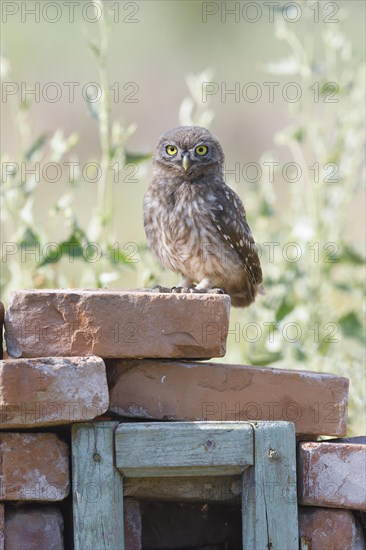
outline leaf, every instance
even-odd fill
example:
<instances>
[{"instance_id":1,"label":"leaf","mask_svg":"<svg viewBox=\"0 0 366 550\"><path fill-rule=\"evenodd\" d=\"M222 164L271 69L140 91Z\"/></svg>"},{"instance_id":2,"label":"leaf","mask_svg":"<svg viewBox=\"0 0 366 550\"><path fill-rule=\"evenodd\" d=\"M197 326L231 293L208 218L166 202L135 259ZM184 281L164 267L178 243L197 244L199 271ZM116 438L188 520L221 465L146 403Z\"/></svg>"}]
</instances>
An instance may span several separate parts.
<instances>
[{"instance_id":1,"label":"leaf","mask_svg":"<svg viewBox=\"0 0 366 550\"><path fill-rule=\"evenodd\" d=\"M66 256L73 260L76 258L82 258L86 261L88 261L87 249L87 241L84 247L81 240L85 235L80 229L76 229L68 239L52 247L48 246L46 249L46 254L38 267L42 267L46 265L59 262L61 258ZM93 254L95 254L95 250Z\"/></svg>"},{"instance_id":2,"label":"leaf","mask_svg":"<svg viewBox=\"0 0 366 550\"><path fill-rule=\"evenodd\" d=\"M108 246L108 258L112 264L122 264L127 262L127 255L122 252L117 246L117 248L113 246Z\"/></svg>"},{"instance_id":3,"label":"leaf","mask_svg":"<svg viewBox=\"0 0 366 550\"><path fill-rule=\"evenodd\" d=\"M117 266L121 265L121 264L128 267L134 267L134 262L131 262L131 253L126 254L118 247L113 246L115 245L109 245L107 251L107 256L112 265Z\"/></svg>"},{"instance_id":4,"label":"leaf","mask_svg":"<svg viewBox=\"0 0 366 550\"><path fill-rule=\"evenodd\" d=\"M272 353L266 353L263 355L253 356L249 357L249 364L250 364L254 366L260 366L267 365L271 363L274 363L278 361L282 358L282 353L280 352L276 352Z\"/></svg>"},{"instance_id":5,"label":"leaf","mask_svg":"<svg viewBox=\"0 0 366 550\"><path fill-rule=\"evenodd\" d=\"M344 245L342 248L342 252L339 257L339 261L342 262L351 264L356 265L365 265L365 258L355 250L352 246L348 245Z\"/></svg>"},{"instance_id":6,"label":"leaf","mask_svg":"<svg viewBox=\"0 0 366 550\"><path fill-rule=\"evenodd\" d=\"M358 318L354 312L351 312L346 315L340 318L338 322L344 335L349 337L354 338L362 342L366 342L365 328Z\"/></svg>"},{"instance_id":7,"label":"leaf","mask_svg":"<svg viewBox=\"0 0 366 550\"><path fill-rule=\"evenodd\" d=\"M47 134L41 134L25 154L25 159L29 161L33 158L34 153L36 153L44 144L47 138Z\"/></svg>"},{"instance_id":8,"label":"leaf","mask_svg":"<svg viewBox=\"0 0 366 550\"><path fill-rule=\"evenodd\" d=\"M351 293L354 291L354 287L349 285L345 283L339 283L335 282L334 284L334 288L335 288L342 291L347 293Z\"/></svg>"},{"instance_id":9,"label":"leaf","mask_svg":"<svg viewBox=\"0 0 366 550\"><path fill-rule=\"evenodd\" d=\"M118 150L119 150L120 146L119 144L112 144L110 148L109 149L109 159L112 160L114 159L117 154Z\"/></svg>"},{"instance_id":10,"label":"leaf","mask_svg":"<svg viewBox=\"0 0 366 550\"><path fill-rule=\"evenodd\" d=\"M334 96L341 92L341 90L338 84L334 82L327 82L323 83L320 89L320 94L322 95L331 94L333 98Z\"/></svg>"},{"instance_id":11,"label":"leaf","mask_svg":"<svg viewBox=\"0 0 366 550\"><path fill-rule=\"evenodd\" d=\"M34 248L36 246L35 245L39 244L39 236L34 232L32 228L28 227L27 227L23 234L23 235L19 243L22 249L27 249L25 248L30 247Z\"/></svg>"},{"instance_id":12,"label":"leaf","mask_svg":"<svg viewBox=\"0 0 366 550\"><path fill-rule=\"evenodd\" d=\"M261 202L260 213L260 215L267 217L269 217L273 215L274 214L274 210L268 201L264 198L263 198Z\"/></svg>"},{"instance_id":13,"label":"leaf","mask_svg":"<svg viewBox=\"0 0 366 550\"><path fill-rule=\"evenodd\" d=\"M88 43L88 45L93 54L95 55L97 59L99 58L101 53L100 48L97 44L97 43L92 40L91 39Z\"/></svg>"},{"instance_id":14,"label":"leaf","mask_svg":"<svg viewBox=\"0 0 366 550\"><path fill-rule=\"evenodd\" d=\"M303 142L305 137L306 133L305 129L300 127L293 133L293 137L296 141L300 143Z\"/></svg>"},{"instance_id":15,"label":"leaf","mask_svg":"<svg viewBox=\"0 0 366 550\"><path fill-rule=\"evenodd\" d=\"M134 153L126 151L125 154L125 164L139 164L143 162L152 158L152 153Z\"/></svg>"},{"instance_id":16,"label":"leaf","mask_svg":"<svg viewBox=\"0 0 366 550\"><path fill-rule=\"evenodd\" d=\"M301 348L297 347L295 349L295 353L298 361L301 362L305 362L307 358L307 356L306 354Z\"/></svg>"},{"instance_id":17,"label":"leaf","mask_svg":"<svg viewBox=\"0 0 366 550\"><path fill-rule=\"evenodd\" d=\"M20 110L24 111L28 111L30 109L31 103L26 100L19 102L19 104Z\"/></svg>"},{"instance_id":18,"label":"leaf","mask_svg":"<svg viewBox=\"0 0 366 550\"><path fill-rule=\"evenodd\" d=\"M344 146L343 142L342 144L338 146L335 149L326 160L326 164L339 164L340 162L342 151Z\"/></svg>"},{"instance_id":19,"label":"leaf","mask_svg":"<svg viewBox=\"0 0 366 550\"><path fill-rule=\"evenodd\" d=\"M279 307L276 312L276 321L278 322L280 321L290 313L294 308L294 304L290 304L284 300Z\"/></svg>"}]
</instances>

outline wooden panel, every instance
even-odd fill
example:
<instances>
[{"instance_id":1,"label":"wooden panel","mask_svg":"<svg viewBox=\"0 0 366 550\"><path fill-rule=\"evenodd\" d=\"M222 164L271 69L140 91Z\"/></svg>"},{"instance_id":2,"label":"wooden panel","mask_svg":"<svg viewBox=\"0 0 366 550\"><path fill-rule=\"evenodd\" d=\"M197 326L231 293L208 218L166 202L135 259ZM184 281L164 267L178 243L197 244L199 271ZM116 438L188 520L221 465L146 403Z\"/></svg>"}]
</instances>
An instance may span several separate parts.
<instances>
[{"instance_id":1,"label":"wooden panel","mask_svg":"<svg viewBox=\"0 0 366 550\"><path fill-rule=\"evenodd\" d=\"M123 515L123 493L122 478L114 465L114 432L118 424L117 422L103 422L92 424L77 424L72 427L72 473L74 532L74 550L124 550Z\"/></svg>"},{"instance_id":2,"label":"wooden panel","mask_svg":"<svg viewBox=\"0 0 366 550\"><path fill-rule=\"evenodd\" d=\"M152 499L161 501L165 500L183 502L226 502L231 503L235 502L240 503L241 497L241 475L235 476L218 476L192 477L140 478L125 478L124 483L124 495L133 497L139 500L148 499Z\"/></svg>"},{"instance_id":3,"label":"wooden panel","mask_svg":"<svg viewBox=\"0 0 366 550\"><path fill-rule=\"evenodd\" d=\"M253 423L254 431L254 467L247 470L243 475L242 498L243 532L243 549L248 550L277 550L298 548L298 531L296 483L295 435L294 424L285 422L260 422Z\"/></svg>"},{"instance_id":4,"label":"wooden panel","mask_svg":"<svg viewBox=\"0 0 366 550\"><path fill-rule=\"evenodd\" d=\"M174 423L142 423L120 424L116 431L116 465L124 476L131 477L195 476L216 475L231 475L243 473L244 469L253 463L253 429L249 423L233 422L220 423L216 422L178 422Z\"/></svg>"}]
</instances>

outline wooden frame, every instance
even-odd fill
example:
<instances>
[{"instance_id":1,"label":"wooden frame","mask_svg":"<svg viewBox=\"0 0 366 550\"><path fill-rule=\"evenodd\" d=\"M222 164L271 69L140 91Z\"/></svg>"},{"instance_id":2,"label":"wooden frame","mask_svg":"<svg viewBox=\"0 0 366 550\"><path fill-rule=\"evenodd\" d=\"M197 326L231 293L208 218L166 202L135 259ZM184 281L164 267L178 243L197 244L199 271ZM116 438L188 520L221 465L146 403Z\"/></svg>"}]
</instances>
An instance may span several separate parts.
<instances>
[{"instance_id":1,"label":"wooden frame","mask_svg":"<svg viewBox=\"0 0 366 550\"><path fill-rule=\"evenodd\" d=\"M128 481L159 478L173 482L169 494L179 501L182 491L177 479L191 479L197 482L217 476L241 476L241 493L243 528L243 549L248 550L298 550L295 444L294 424L287 422L160 422L138 423L101 422L73 425L72 432L73 502L75 550L125 550L123 530L123 484Z\"/></svg>"}]
</instances>

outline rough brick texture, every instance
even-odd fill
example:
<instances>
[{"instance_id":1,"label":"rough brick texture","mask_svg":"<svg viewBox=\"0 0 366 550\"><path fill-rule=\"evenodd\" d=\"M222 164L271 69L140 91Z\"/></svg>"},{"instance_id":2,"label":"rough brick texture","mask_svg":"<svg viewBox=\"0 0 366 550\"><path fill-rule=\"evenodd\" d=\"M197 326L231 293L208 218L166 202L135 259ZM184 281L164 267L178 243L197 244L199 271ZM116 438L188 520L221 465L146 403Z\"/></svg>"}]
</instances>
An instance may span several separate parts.
<instances>
[{"instance_id":1,"label":"rough brick texture","mask_svg":"<svg viewBox=\"0 0 366 550\"><path fill-rule=\"evenodd\" d=\"M5 546L6 550L64 550L63 533L63 520L61 512L56 507L41 507L36 509L25 507L18 509L10 510L6 509L5 516Z\"/></svg>"},{"instance_id":2,"label":"rough brick texture","mask_svg":"<svg viewBox=\"0 0 366 550\"><path fill-rule=\"evenodd\" d=\"M308 442L300 444L298 452L298 472L299 502L307 505L362 510L366 511L366 444L353 443L321 442Z\"/></svg>"},{"instance_id":3,"label":"rough brick texture","mask_svg":"<svg viewBox=\"0 0 366 550\"><path fill-rule=\"evenodd\" d=\"M0 302L0 359L4 358L3 357L3 334L4 316L4 306L2 302Z\"/></svg>"},{"instance_id":4,"label":"rough brick texture","mask_svg":"<svg viewBox=\"0 0 366 550\"><path fill-rule=\"evenodd\" d=\"M16 500L57 501L66 498L69 492L69 470L68 447L57 435L44 433L0 433L0 462L1 466L0 477L0 500Z\"/></svg>"},{"instance_id":5,"label":"rough brick texture","mask_svg":"<svg viewBox=\"0 0 366 550\"><path fill-rule=\"evenodd\" d=\"M0 504L0 550L4 550L4 538L5 540L4 531L4 505L2 504Z\"/></svg>"},{"instance_id":6,"label":"rough brick texture","mask_svg":"<svg viewBox=\"0 0 366 550\"><path fill-rule=\"evenodd\" d=\"M309 372L212 363L196 363L149 360L110 360L106 362L108 380L110 388L110 407L112 411L121 415L152 419L193 420L243 420L280 420L291 421L295 423L297 433L306 434L316 434L341 435L346 432L348 388L348 379L328 374L317 374Z\"/></svg>"},{"instance_id":7,"label":"rough brick texture","mask_svg":"<svg viewBox=\"0 0 366 550\"><path fill-rule=\"evenodd\" d=\"M124 505L124 526L125 548L129 550L141 550L142 546L142 527L141 514L139 502L128 498L124 498L123 507Z\"/></svg>"},{"instance_id":8,"label":"rough brick texture","mask_svg":"<svg viewBox=\"0 0 366 550\"><path fill-rule=\"evenodd\" d=\"M299 508L299 531L300 545L301 549L316 550L365 550L365 541L360 527L354 517L351 511L345 510L318 508Z\"/></svg>"},{"instance_id":9,"label":"rough brick texture","mask_svg":"<svg viewBox=\"0 0 366 550\"><path fill-rule=\"evenodd\" d=\"M107 411L109 401L108 390L104 363L99 357L52 358L26 359L0 361L0 429L9 428L25 428L39 426L45 426L90 420Z\"/></svg>"},{"instance_id":10,"label":"rough brick texture","mask_svg":"<svg viewBox=\"0 0 366 550\"><path fill-rule=\"evenodd\" d=\"M157 294L149 292L123 291L55 290L13 291L5 317L5 334L8 352L13 357L63 356L80 356L94 354L104 358L131 357L206 358L224 355L229 317L230 297L223 295L175 294Z\"/></svg>"}]
</instances>

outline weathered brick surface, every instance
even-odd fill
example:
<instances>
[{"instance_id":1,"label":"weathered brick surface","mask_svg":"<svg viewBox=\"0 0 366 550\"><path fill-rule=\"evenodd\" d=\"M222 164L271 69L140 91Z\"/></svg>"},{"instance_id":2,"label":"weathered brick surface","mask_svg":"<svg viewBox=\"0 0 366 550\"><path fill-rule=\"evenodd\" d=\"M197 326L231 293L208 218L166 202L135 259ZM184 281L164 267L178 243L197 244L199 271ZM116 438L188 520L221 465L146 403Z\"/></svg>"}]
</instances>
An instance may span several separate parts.
<instances>
[{"instance_id":1,"label":"weathered brick surface","mask_svg":"<svg viewBox=\"0 0 366 550\"><path fill-rule=\"evenodd\" d=\"M300 546L302 549L321 550L365 550L365 541L360 527L351 512L347 510L330 509L322 508L307 508L299 507L299 530Z\"/></svg>"},{"instance_id":2,"label":"weathered brick surface","mask_svg":"<svg viewBox=\"0 0 366 550\"><path fill-rule=\"evenodd\" d=\"M4 315L5 311L4 310L4 306L2 302L0 302L0 359L4 358L3 357L3 331L4 319Z\"/></svg>"},{"instance_id":3,"label":"weathered brick surface","mask_svg":"<svg viewBox=\"0 0 366 550\"><path fill-rule=\"evenodd\" d=\"M2 504L0 504L0 550L4 550L4 541L5 537L4 532L4 505Z\"/></svg>"},{"instance_id":4,"label":"weathered brick surface","mask_svg":"<svg viewBox=\"0 0 366 550\"><path fill-rule=\"evenodd\" d=\"M106 411L109 403L108 390L104 363L102 359L93 356L87 357L25 359L0 361L0 429L7 428L21 428L62 424L90 420Z\"/></svg>"},{"instance_id":5,"label":"weathered brick surface","mask_svg":"<svg viewBox=\"0 0 366 550\"><path fill-rule=\"evenodd\" d=\"M295 423L297 433L306 434L343 435L346 431L348 388L348 379L328 374L317 374L309 372L213 363L199 363L146 360L110 360L106 362L110 393L110 410L121 415L155 419L190 420L280 420L291 421Z\"/></svg>"},{"instance_id":6,"label":"weathered brick surface","mask_svg":"<svg viewBox=\"0 0 366 550\"><path fill-rule=\"evenodd\" d=\"M223 295L175 294L158 294L147 292L104 290L100 291L78 290L13 291L5 317L5 334L9 355L16 357L61 356L80 356L94 354L104 358L135 357L207 358L224 355L229 317L230 297Z\"/></svg>"},{"instance_id":7,"label":"weathered brick surface","mask_svg":"<svg viewBox=\"0 0 366 550\"><path fill-rule=\"evenodd\" d=\"M56 434L38 433L0 433L0 500L16 500L57 501L66 498L69 492L69 471L68 446Z\"/></svg>"},{"instance_id":8,"label":"weathered brick surface","mask_svg":"<svg viewBox=\"0 0 366 550\"><path fill-rule=\"evenodd\" d=\"M142 546L142 524L140 507L139 503L135 500L127 498L124 498L123 506L124 508L124 526L125 548L129 550L141 550Z\"/></svg>"},{"instance_id":9,"label":"weathered brick surface","mask_svg":"<svg viewBox=\"0 0 366 550\"><path fill-rule=\"evenodd\" d=\"M5 546L6 550L64 550L63 531L63 518L61 513L56 507L40 507L36 509L25 507L18 509L10 510L6 509L5 518Z\"/></svg>"},{"instance_id":10,"label":"weathered brick surface","mask_svg":"<svg viewBox=\"0 0 366 550\"><path fill-rule=\"evenodd\" d=\"M298 472L299 502L307 505L362 510L366 510L366 444L327 442L307 442L300 444L298 452Z\"/></svg>"}]
</instances>

